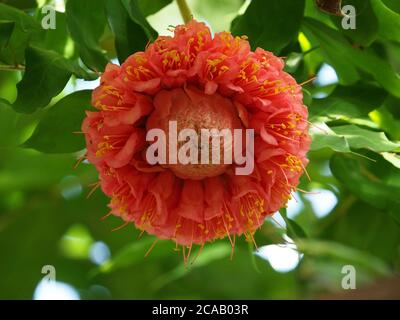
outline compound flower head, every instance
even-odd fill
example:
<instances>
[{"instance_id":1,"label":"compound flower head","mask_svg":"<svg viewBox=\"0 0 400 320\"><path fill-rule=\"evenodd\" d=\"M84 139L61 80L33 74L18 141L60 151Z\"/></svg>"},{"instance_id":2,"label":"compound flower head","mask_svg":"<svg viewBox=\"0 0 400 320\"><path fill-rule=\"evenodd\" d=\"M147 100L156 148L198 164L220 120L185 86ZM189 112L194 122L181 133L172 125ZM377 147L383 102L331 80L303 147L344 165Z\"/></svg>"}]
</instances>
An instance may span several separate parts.
<instances>
[{"instance_id":1,"label":"compound flower head","mask_svg":"<svg viewBox=\"0 0 400 320\"><path fill-rule=\"evenodd\" d=\"M109 64L102 76L100 86L94 90L92 102L97 111L88 113L82 125L87 145L87 159L98 169L102 191L111 198L109 206L113 214L128 222L132 222L138 228L163 239L171 239L180 245L202 244L215 239L244 234L249 240L267 217L285 205L298 184L307 162L306 156L310 143L308 132L307 109L303 104L301 88L291 76L283 71L284 64L283 60L260 48L252 52L246 37L235 37L227 32L216 33L213 37L205 24L193 20L187 24L175 27L172 37L161 36L143 52L134 53L120 66ZM145 157L151 144L145 137L151 129L162 129L168 137L171 132L170 122L175 122L177 131L188 128L199 133L203 129L254 130L254 168L249 175L238 175L236 169L243 165L235 161L228 163L173 163L169 154L166 164L152 163ZM225 154L224 145L219 145L220 155ZM172 142L168 140L165 147L169 150ZM178 142L177 148L185 143ZM197 148L204 148L200 143Z\"/></svg>"}]
</instances>

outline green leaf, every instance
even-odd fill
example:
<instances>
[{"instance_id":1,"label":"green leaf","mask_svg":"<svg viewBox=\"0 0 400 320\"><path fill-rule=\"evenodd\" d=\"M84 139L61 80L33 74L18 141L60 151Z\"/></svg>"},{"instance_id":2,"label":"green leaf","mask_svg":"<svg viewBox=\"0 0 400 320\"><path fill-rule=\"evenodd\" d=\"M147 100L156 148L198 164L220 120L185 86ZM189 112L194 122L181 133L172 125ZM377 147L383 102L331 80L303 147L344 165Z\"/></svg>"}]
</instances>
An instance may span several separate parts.
<instances>
[{"instance_id":1,"label":"green leaf","mask_svg":"<svg viewBox=\"0 0 400 320\"><path fill-rule=\"evenodd\" d=\"M328 148L334 151L342 153L352 153L351 149L368 149L378 153L382 153L385 159L393 163L393 157L388 157L386 152L391 151L397 151L400 147L400 143L396 143L389 140L387 138L383 132L378 132L364 129L354 125L335 126L330 128L324 123L315 123L310 129L310 134L312 138L311 150L313 151Z\"/></svg>"},{"instance_id":2,"label":"green leaf","mask_svg":"<svg viewBox=\"0 0 400 320\"><path fill-rule=\"evenodd\" d=\"M22 9L29 9L36 8L37 4L36 0L4 0L0 1L10 6L17 7L15 8Z\"/></svg>"},{"instance_id":3,"label":"green leaf","mask_svg":"<svg viewBox=\"0 0 400 320\"><path fill-rule=\"evenodd\" d=\"M106 23L106 18L104 10L104 0L87 0L83 1L79 0L68 0L66 4L66 12L68 29L78 49L83 62L91 69L97 71L103 71L108 61L108 59L99 45L99 39L103 34Z\"/></svg>"},{"instance_id":4,"label":"green leaf","mask_svg":"<svg viewBox=\"0 0 400 320\"><path fill-rule=\"evenodd\" d=\"M24 53L29 40L29 33L24 32L17 26L14 30L8 42L8 45L0 51L0 61L2 61L9 65L23 65L25 60L24 57Z\"/></svg>"},{"instance_id":5,"label":"green leaf","mask_svg":"<svg viewBox=\"0 0 400 320\"><path fill-rule=\"evenodd\" d=\"M115 37L115 45L120 63L124 62L127 57L137 51L143 51L148 41L147 36L141 26L131 20L125 8L120 0L105 0L106 11L110 27Z\"/></svg>"},{"instance_id":6,"label":"green leaf","mask_svg":"<svg viewBox=\"0 0 400 320\"><path fill-rule=\"evenodd\" d=\"M336 70L339 76L341 83L347 85L354 84L359 78L356 68L365 72L372 76L375 80L396 97L400 97L400 77L393 69L389 63L368 50L363 50L352 47L348 41L337 31L316 20L309 18L305 18L303 24L307 31L311 33L319 42L329 62Z\"/></svg>"},{"instance_id":7,"label":"green leaf","mask_svg":"<svg viewBox=\"0 0 400 320\"><path fill-rule=\"evenodd\" d=\"M277 54L297 36L303 16L305 5L305 0L272 0L268 1L260 0L253 0L243 15L237 18L232 26L232 32L236 35L244 35L248 36L253 48L260 47L273 52Z\"/></svg>"},{"instance_id":8,"label":"green leaf","mask_svg":"<svg viewBox=\"0 0 400 320\"><path fill-rule=\"evenodd\" d=\"M400 14L400 2L397 0L382 0L382 1L384 4L386 6L391 9L391 10Z\"/></svg>"},{"instance_id":9,"label":"green leaf","mask_svg":"<svg viewBox=\"0 0 400 320\"><path fill-rule=\"evenodd\" d=\"M359 49L352 48L351 62L359 69L369 74L384 88L393 95L400 98L400 77L386 60L384 60L377 56L374 52L366 50L363 51Z\"/></svg>"},{"instance_id":10,"label":"green leaf","mask_svg":"<svg viewBox=\"0 0 400 320\"><path fill-rule=\"evenodd\" d=\"M282 209L281 208L280 213L286 224L287 234L291 239L307 238L307 236L305 232L299 224L295 221L294 220L287 217L286 209Z\"/></svg>"},{"instance_id":11,"label":"green leaf","mask_svg":"<svg viewBox=\"0 0 400 320\"><path fill-rule=\"evenodd\" d=\"M32 44L37 44L41 42L43 37L44 32L39 23L34 18L20 10L6 5L0 2L0 21L11 22L15 23L12 33L10 37L3 38L3 34L0 38L1 38L0 42L4 42L7 38L7 47L0 49L0 60L11 65L24 64L24 53L29 41Z\"/></svg>"},{"instance_id":12,"label":"green leaf","mask_svg":"<svg viewBox=\"0 0 400 320\"><path fill-rule=\"evenodd\" d=\"M307 238L307 236L305 232L300 226L297 222L289 218L286 218L285 221L288 227L287 231L287 235L291 238L294 239L303 238Z\"/></svg>"},{"instance_id":13,"label":"green leaf","mask_svg":"<svg viewBox=\"0 0 400 320\"><path fill-rule=\"evenodd\" d=\"M351 148L357 149L361 149L363 148L371 150L375 152L384 152L391 151L395 150L400 147L400 143L396 143L388 140L386 136L383 132L378 132L364 129L354 125L345 125L343 126L332 127L331 129L338 135L346 138Z\"/></svg>"},{"instance_id":14,"label":"green leaf","mask_svg":"<svg viewBox=\"0 0 400 320\"><path fill-rule=\"evenodd\" d=\"M25 32L35 31L39 31L41 30L41 26L34 18L29 15L26 14L22 11L2 3L0 3L0 20L12 21L16 22L17 25L21 26L22 30Z\"/></svg>"},{"instance_id":15,"label":"green leaf","mask_svg":"<svg viewBox=\"0 0 400 320\"><path fill-rule=\"evenodd\" d=\"M400 238L400 234L398 226L394 223L393 218L387 213L370 205L366 202L359 199L353 195L348 193L342 189L342 199L330 218L330 222L327 224L322 219L320 225L323 226L321 232L318 233L319 239L325 239L331 241L337 242L350 247L367 252L377 257L390 264L392 263L393 256L397 255ZM362 162L367 165L371 164L368 169L373 172L382 164L388 169L392 169L385 162L379 159L379 164L368 161Z\"/></svg>"},{"instance_id":16,"label":"green leaf","mask_svg":"<svg viewBox=\"0 0 400 320\"><path fill-rule=\"evenodd\" d=\"M11 105L6 99L0 98L0 108L12 107L11 106Z\"/></svg>"},{"instance_id":17,"label":"green leaf","mask_svg":"<svg viewBox=\"0 0 400 320\"><path fill-rule=\"evenodd\" d=\"M172 2L172 0L150 0L152 1L144 0L137 0L140 10L144 16L147 16L153 14L157 12Z\"/></svg>"},{"instance_id":18,"label":"green leaf","mask_svg":"<svg viewBox=\"0 0 400 320\"><path fill-rule=\"evenodd\" d=\"M396 195L400 194L400 188L395 186L388 185L372 172L365 166L361 164L361 162L347 156L339 154L334 154L330 161L330 167L334 176L347 187L350 191L361 199L373 206L379 209L389 209L398 207L400 204L400 199Z\"/></svg>"},{"instance_id":19,"label":"green leaf","mask_svg":"<svg viewBox=\"0 0 400 320\"><path fill-rule=\"evenodd\" d=\"M391 216L400 227L400 210L396 209L392 209L394 210L389 211L389 213Z\"/></svg>"},{"instance_id":20,"label":"green leaf","mask_svg":"<svg viewBox=\"0 0 400 320\"><path fill-rule=\"evenodd\" d=\"M371 6L370 1L360 0L345 0L342 4L342 8L346 5L353 5L356 9L356 29L344 29L342 26L342 16L331 16L331 18L338 29L344 35L352 40L352 42L358 45L367 46L371 45L372 42L376 40L378 32L378 20L374 13Z\"/></svg>"},{"instance_id":21,"label":"green leaf","mask_svg":"<svg viewBox=\"0 0 400 320\"><path fill-rule=\"evenodd\" d=\"M147 262L143 259L150 250L151 252L148 258L153 259L159 259L170 255L173 247L169 241L159 241L154 237L147 237L142 239L134 241L130 243L118 250L112 258L105 262L97 268L92 271L92 275L96 275L99 273L110 273L123 268L136 266Z\"/></svg>"},{"instance_id":22,"label":"green leaf","mask_svg":"<svg viewBox=\"0 0 400 320\"><path fill-rule=\"evenodd\" d=\"M400 156L394 153L386 152L382 152L381 154L385 160L389 162L394 166L400 169Z\"/></svg>"},{"instance_id":23,"label":"green leaf","mask_svg":"<svg viewBox=\"0 0 400 320\"><path fill-rule=\"evenodd\" d=\"M306 255L315 256L324 256L333 258L343 260L349 263L359 264L361 266L366 268L379 275L386 276L390 274L390 269L381 259L364 251L349 247L342 244L330 241L323 241L311 239L306 239L296 244L298 249Z\"/></svg>"},{"instance_id":24,"label":"green leaf","mask_svg":"<svg viewBox=\"0 0 400 320\"><path fill-rule=\"evenodd\" d=\"M154 41L157 37L158 36L157 32L153 29L146 19L142 12L141 13L140 8L138 4L138 0L121 0L127 11L132 21L141 26L150 41Z\"/></svg>"},{"instance_id":25,"label":"green leaf","mask_svg":"<svg viewBox=\"0 0 400 320\"><path fill-rule=\"evenodd\" d=\"M179 279L183 277L193 270L199 268L206 266L212 263L212 262L226 258L230 255L232 248L226 243L216 243L211 246L206 246L199 255L193 264L190 265L190 268L183 263L181 263L171 271L161 275L160 277L155 279L151 286L154 291L159 290L168 284ZM193 256L197 255L193 252Z\"/></svg>"},{"instance_id":26,"label":"green leaf","mask_svg":"<svg viewBox=\"0 0 400 320\"><path fill-rule=\"evenodd\" d=\"M296 72L302 61L303 61L304 55L303 53L293 52L288 55L286 60L285 61L285 71L289 73L293 73Z\"/></svg>"},{"instance_id":27,"label":"green leaf","mask_svg":"<svg viewBox=\"0 0 400 320\"><path fill-rule=\"evenodd\" d=\"M94 271L94 275L98 272L107 273L114 271L118 269L123 268L134 265L143 261L144 254L145 254L147 249L151 246L154 241L154 238L146 238L139 241L135 241L127 245L118 251L111 259L107 261Z\"/></svg>"},{"instance_id":28,"label":"green leaf","mask_svg":"<svg viewBox=\"0 0 400 320\"><path fill-rule=\"evenodd\" d=\"M379 108L370 113L369 116L380 129L385 131L392 140L400 140L400 119L396 118L390 111L385 104Z\"/></svg>"},{"instance_id":29,"label":"green leaf","mask_svg":"<svg viewBox=\"0 0 400 320\"><path fill-rule=\"evenodd\" d=\"M45 30L45 36L43 46L44 48L55 51L62 55L64 54L66 45L68 40L68 33L67 26L66 17L65 13L60 12L56 11L56 29L51 29ZM40 14L38 19L41 19L45 14Z\"/></svg>"},{"instance_id":30,"label":"green leaf","mask_svg":"<svg viewBox=\"0 0 400 320\"><path fill-rule=\"evenodd\" d=\"M59 94L64 88L72 74L87 79L93 79L93 77L80 68L77 63L66 59L62 56L53 51L46 50L34 47L28 47L26 51L26 70L22 79L17 85L18 93L17 99L12 106L18 112L27 113L31 113L39 108L47 106L50 102L52 98Z\"/></svg>"},{"instance_id":31,"label":"green leaf","mask_svg":"<svg viewBox=\"0 0 400 320\"><path fill-rule=\"evenodd\" d=\"M309 108L310 118L312 122L317 121L330 122L328 121L343 120L352 123L366 125L372 121L367 117L370 112L382 105L387 95L385 91L378 87L372 85L359 84L348 87L338 86L326 99L314 99L313 102Z\"/></svg>"},{"instance_id":32,"label":"green leaf","mask_svg":"<svg viewBox=\"0 0 400 320\"><path fill-rule=\"evenodd\" d=\"M346 138L338 135L324 123L316 123L310 128L310 132L312 139L311 150L318 150L326 148L329 148L337 152L347 153L351 152L350 147Z\"/></svg>"},{"instance_id":33,"label":"green leaf","mask_svg":"<svg viewBox=\"0 0 400 320\"><path fill-rule=\"evenodd\" d=\"M85 146L83 136L76 133L80 131L82 121L85 115L85 111L90 108L91 94L91 90L85 90L81 91L77 91L63 98L48 110L39 123L31 137L22 145L27 148L32 148L45 153L68 153L82 150Z\"/></svg>"},{"instance_id":34,"label":"green leaf","mask_svg":"<svg viewBox=\"0 0 400 320\"><path fill-rule=\"evenodd\" d=\"M15 22L5 21L0 21L0 50L3 50L8 44L13 31L15 26Z\"/></svg>"},{"instance_id":35,"label":"green leaf","mask_svg":"<svg viewBox=\"0 0 400 320\"><path fill-rule=\"evenodd\" d=\"M351 61L351 47L346 39L337 31L314 19L307 17L303 19L303 28L308 37L313 38L318 42L323 54L327 60L328 63L334 67L338 75L340 83L346 85L351 85L358 81L360 77L357 70Z\"/></svg>"},{"instance_id":36,"label":"green leaf","mask_svg":"<svg viewBox=\"0 0 400 320\"><path fill-rule=\"evenodd\" d=\"M379 21L379 32L381 36L390 40L398 42L400 41L400 13L392 10L380 0L371 0L371 4L374 11Z\"/></svg>"}]
</instances>

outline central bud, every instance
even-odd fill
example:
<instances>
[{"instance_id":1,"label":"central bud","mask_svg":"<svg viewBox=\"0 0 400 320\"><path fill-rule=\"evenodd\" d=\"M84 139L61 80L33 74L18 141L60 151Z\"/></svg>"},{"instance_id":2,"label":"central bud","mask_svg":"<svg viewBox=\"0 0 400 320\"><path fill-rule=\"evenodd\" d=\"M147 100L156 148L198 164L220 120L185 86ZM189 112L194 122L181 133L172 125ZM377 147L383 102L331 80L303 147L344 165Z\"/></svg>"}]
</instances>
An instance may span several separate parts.
<instances>
[{"instance_id":1,"label":"central bud","mask_svg":"<svg viewBox=\"0 0 400 320\"><path fill-rule=\"evenodd\" d=\"M166 155L166 163L160 165L171 170L180 178L197 180L217 176L225 172L232 162L233 156L234 130L242 127L236 108L230 100L218 94L208 95L191 86L185 89L176 89L159 92L154 99L154 110L148 119L146 124L147 130L154 129L160 129L165 133ZM224 156L231 154L230 159Z\"/></svg>"}]
</instances>

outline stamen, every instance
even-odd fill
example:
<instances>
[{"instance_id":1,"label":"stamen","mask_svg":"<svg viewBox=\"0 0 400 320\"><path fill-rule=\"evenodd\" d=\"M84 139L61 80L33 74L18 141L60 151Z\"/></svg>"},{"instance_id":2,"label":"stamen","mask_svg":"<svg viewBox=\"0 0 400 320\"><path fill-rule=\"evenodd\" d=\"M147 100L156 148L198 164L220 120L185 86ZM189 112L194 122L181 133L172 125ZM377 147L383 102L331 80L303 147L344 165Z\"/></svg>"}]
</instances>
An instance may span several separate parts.
<instances>
[{"instance_id":1,"label":"stamen","mask_svg":"<svg viewBox=\"0 0 400 320\"><path fill-rule=\"evenodd\" d=\"M299 84L301 86L303 86L317 79L317 77L315 76Z\"/></svg>"},{"instance_id":2,"label":"stamen","mask_svg":"<svg viewBox=\"0 0 400 320\"><path fill-rule=\"evenodd\" d=\"M158 241L158 239L155 239L155 240L150 247L144 256L144 258L147 258L150 254L154 248Z\"/></svg>"},{"instance_id":3,"label":"stamen","mask_svg":"<svg viewBox=\"0 0 400 320\"><path fill-rule=\"evenodd\" d=\"M103 221L107 218L112 215L112 211L109 212L105 215L100 218L100 221Z\"/></svg>"},{"instance_id":4,"label":"stamen","mask_svg":"<svg viewBox=\"0 0 400 320\"><path fill-rule=\"evenodd\" d=\"M129 224L129 221L126 221L124 224L111 230L113 232L120 230Z\"/></svg>"},{"instance_id":5,"label":"stamen","mask_svg":"<svg viewBox=\"0 0 400 320\"><path fill-rule=\"evenodd\" d=\"M93 184L88 185L91 186L93 186L89 193L88 194L86 198L88 199L97 189L98 188L100 187L101 183L100 181L97 182Z\"/></svg>"},{"instance_id":6,"label":"stamen","mask_svg":"<svg viewBox=\"0 0 400 320\"><path fill-rule=\"evenodd\" d=\"M74 170L77 169L77 168L81 163L85 158L86 160L86 154L84 155L77 159L77 160L73 167Z\"/></svg>"},{"instance_id":7,"label":"stamen","mask_svg":"<svg viewBox=\"0 0 400 320\"><path fill-rule=\"evenodd\" d=\"M193 265L195 261L196 261L203 249L205 245L205 243L202 243L194 258L191 262L191 265Z\"/></svg>"}]
</instances>

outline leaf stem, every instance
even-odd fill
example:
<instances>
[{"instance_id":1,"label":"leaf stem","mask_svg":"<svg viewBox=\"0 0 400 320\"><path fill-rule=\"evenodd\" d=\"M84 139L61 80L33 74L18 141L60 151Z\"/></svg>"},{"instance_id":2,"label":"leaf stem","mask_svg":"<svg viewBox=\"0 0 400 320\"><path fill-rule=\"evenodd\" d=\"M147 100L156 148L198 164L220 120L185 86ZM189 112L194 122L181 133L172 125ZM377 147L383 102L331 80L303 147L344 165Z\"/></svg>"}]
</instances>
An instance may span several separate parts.
<instances>
[{"instance_id":1,"label":"leaf stem","mask_svg":"<svg viewBox=\"0 0 400 320\"><path fill-rule=\"evenodd\" d=\"M21 65L0 65L0 71L12 71L25 70L25 66Z\"/></svg>"},{"instance_id":2,"label":"leaf stem","mask_svg":"<svg viewBox=\"0 0 400 320\"><path fill-rule=\"evenodd\" d=\"M192 21L193 15L189 7L186 1L187 0L176 0L180 12L183 19L185 23L188 23L191 19Z\"/></svg>"}]
</instances>

